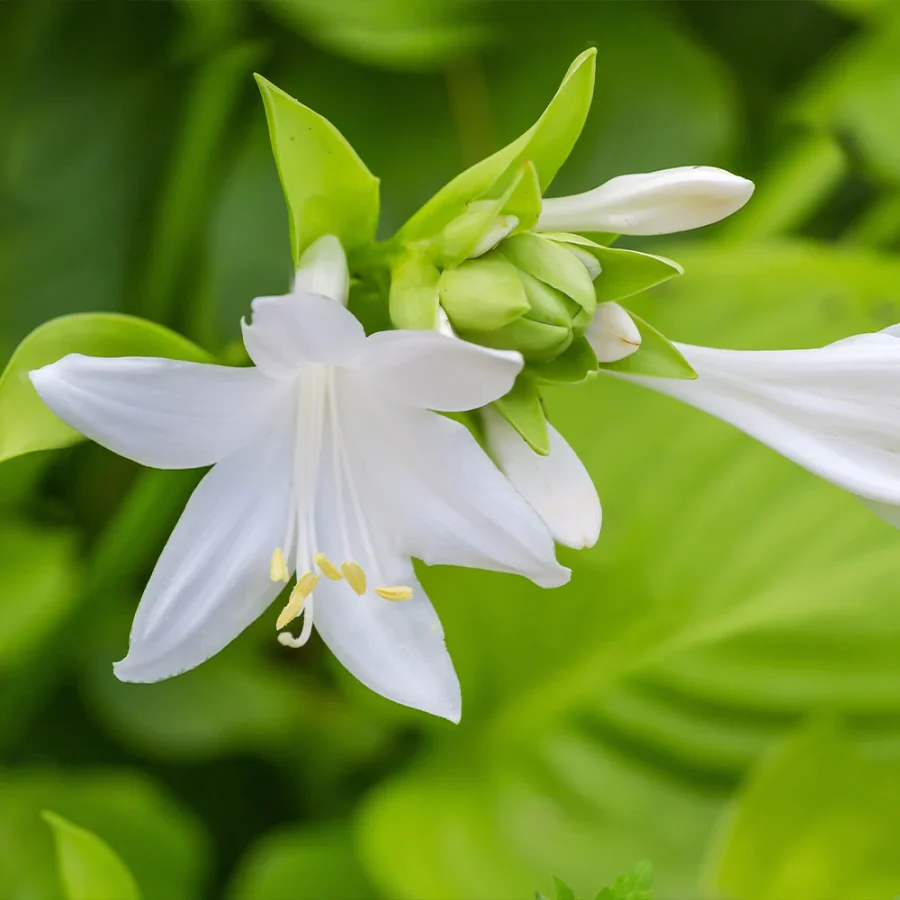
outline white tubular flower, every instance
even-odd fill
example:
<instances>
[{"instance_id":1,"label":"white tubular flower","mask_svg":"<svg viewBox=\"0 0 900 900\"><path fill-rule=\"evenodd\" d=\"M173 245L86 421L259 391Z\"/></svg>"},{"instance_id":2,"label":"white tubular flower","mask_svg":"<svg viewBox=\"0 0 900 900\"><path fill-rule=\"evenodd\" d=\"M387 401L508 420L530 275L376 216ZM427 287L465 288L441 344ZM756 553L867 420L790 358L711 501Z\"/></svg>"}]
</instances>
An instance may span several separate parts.
<instances>
[{"instance_id":1,"label":"white tubular flower","mask_svg":"<svg viewBox=\"0 0 900 900\"><path fill-rule=\"evenodd\" d=\"M675 344L698 374L696 381L618 375L678 399L723 419L824 479L860 497L890 523L900 527L900 336L895 336L898 326L885 332L859 335L816 349L783 351L733 351Z\"/></svg>"},{"instance_id":2,"label":"white tubular flower","mask_svg":"<svg viewBox=\"0 0 900 900\"><path fill-rule=\"evenodd\" d=\"M415 577L411 559L520 573L547 587L563 584L570 573L556 562L551 535L529 505L517 494L463 426L431 410L456 411L480 407L507 393L523 363L519 354L487 349L431 332L393 331L368 336L346 306L348 277L344 255L337 238L323 237L304 255L293 294L254 300L252 324L244 323L244 342L256 367L235 368L150 358L92 358L74 354L30 374L45 403L66 422L113 451L151 467L180 468L213 465L192 496L154 570L135 617L128 656L114 667L121 680L147 682L177 675L217 653L266 610L295 571L298 581L276 627L303 615L301 636L282 633L278 640L293 647L304 643L314 625L336 656L365 685L394 701L457 721L460 714L459 686L435 611Z\"/></svg>"},{"instance_id":3,"label":"white tubular flower","mask_svg":"<svg viewBox=\"0 0 900 900\"><path fill-rule=\"evenodd\" d=\"M600 363L610 363L624 359L638 350L642 340L640 332L627 311L616 302L606 302L598 305L595 315L585 334Z\"/></svg>"},{"instance_id":4,"label":"white tubular flower","mask_svg":"<svg viewBox=\"0 0 900 900\"><path fill-rule=\"evenodd\" d=\"M542 518L556 541L571 548L580 549L593 546L599 537L602 515L599 497L590 476L575 453L560 434L548 423L550 452L547 457L535 453L501 415L491 408L482 410L485 439L489 453L512 484Z\"/></svg>"},{"instance_id":5,"label":"white tubular flower","mask_svg":"<svg viewBox=\"0 0 900 900\"><path fill-rule=\"evenodd\" d=\"M753 193L754 185L751 181L714 167L694 166L666 169L650 173L625 175L613 178L595 189L578 195L543 200L542 212L535 230L575 232L593 231L629 235L656 235L684 231L711 224L727 217L742 207Z\"/></svg>"}]
</instances>

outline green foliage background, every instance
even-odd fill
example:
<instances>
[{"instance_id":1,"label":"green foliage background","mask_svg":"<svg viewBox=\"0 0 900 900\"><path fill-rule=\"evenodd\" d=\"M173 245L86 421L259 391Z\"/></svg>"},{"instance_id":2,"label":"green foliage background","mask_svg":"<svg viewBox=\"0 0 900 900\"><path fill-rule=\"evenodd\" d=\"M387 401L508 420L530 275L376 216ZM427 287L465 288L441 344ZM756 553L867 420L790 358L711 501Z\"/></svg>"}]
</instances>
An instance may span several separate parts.
<instances>
[{"instance_id":1,"label":"green foliage background","mask_svg":"<svg viewBox=\"0 0 900 900\"><path fill-rule=\"evenodd\" d=\"M594 551L562 554L575 573L569 587L548 593L512 577L434 568L422 577L440 613L463 685L464 719L457 728L369 695L340 670L317 640L299 654L279 647L267 619L202 668L160 685L121 684L112 677L143 582L198 473L143 471L91 444L19 457L0 467L0 899L57 900L63 896L44 808L100 835L131 869L146 900L373 900L510 900L552 890L552 872L588 896L643 857L653 860L659 900L880 900L900 891L900 536L846 496L718 422L609 378L584 388L552 393L549 412L592 471L605 505L604 534ZM384 231L390 233L449 177L528 127L579 50L598 46L597 92L588 126L553 191L585 190L616 174L689 164L718 164L758 181L754 201L730 221L684 238L631 242L679 259L687 275L647 294L635 308L674 339L739 348L808 346L900 321L900 9L890 0L751 2L502 2L447 0L196 0L150 2L10 0L0 5L0 351L7 359L26 333L53 316L85 310L134 313L173 327L212 353L227 353L251 298L285 289L291 267L286 216L252 72L258 71L337 124L382 183ZM15 420L0 421L0 447L15 441Z\"/></svg>"}]
</instances>

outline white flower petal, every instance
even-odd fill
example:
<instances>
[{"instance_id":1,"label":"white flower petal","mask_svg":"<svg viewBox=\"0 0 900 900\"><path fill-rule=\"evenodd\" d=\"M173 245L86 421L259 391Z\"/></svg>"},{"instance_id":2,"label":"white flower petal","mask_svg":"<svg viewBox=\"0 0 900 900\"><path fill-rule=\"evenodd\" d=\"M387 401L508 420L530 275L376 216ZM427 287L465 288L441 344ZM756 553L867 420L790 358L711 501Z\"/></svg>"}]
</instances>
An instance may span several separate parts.
<instances>
[{"instance_id":1,"label":"white flower petal","mask_svg":"<svg viewBox=\"0 0 900 900\"><path fill-rule=\"evenodd\" d=\"M631 235L667 234L696 228L716 222L734 213L748 201L754 190L752 182L721 169L703 166L673 168L650 173L619 176L588 192L561 198L545 199L536 231L597 231Z\"/></svg>"},{"instance_id":2,"label":"white flower petal","mask_svg":"<svg viewBox=\"0 0 900 900\"><path fill-rule=\"evenodd\" d=\"M817 349L788 351L730 351L676 344L699 375L695 381L622 376L698 407L738 427L823 478L863 498L881 503L900 504L900 339L884 333L858 336Z\"/></svg>"},{"instance_id":3,"label":"white flower petal","mask_svg":"<svg viewBox=\"0 0 900 900\"><path fill-rule=\"evenodd\" d=\"M642 340L640 332L631 317L625 309L615 302L606 302L598 305L595 315L585 334L600 363L611 363L625 358L638 350Z\"/></svg>"},{"instance_id":4,"label":"white flower petal","mask_svg":"<svg viewBox=\"0 0 900 900\"><path fill-rule=\"evenodd\" d=\"M319 471L316 522L316 546L337 564L350 560L363 567L369 588L364 596L357 595L345 580L333 581L322 577L314 592L313 618L316 629L341 663L367 687L391 700L457 722L460 716L461 700L458 680L445 646L442 626L429 600L415 576L410 559L398 552L384 518L384 510L372 502L370 486L365 479L372 476L362 468L366 447L347 448L347 457L343 461L332 433L326 436L322 467ZM413 598L400 602L388 602L373 592L376 587L402 586L412 587ZM341 483L335 479L336 466L340 467Z\"/></svg>"},{"instance_id":5,"label":"white flower petal","mask_svg":"<svg viewBox=\"0 0 900 900\"><path fill-rule=\"evenodd\" d=\"M261 430L282 395L281 387L256 369L218 366L165 359L137 357L102 358L71 354L55 363L30 372L31 381L44 402L59 417L86 436L125 457L155 468L192 468L213 464L252 439Z\"/></svg>"},{"instance_id":6,"label":"white flower petal","mask_svg":"<svg viewBox=\"0 0 900 900\"><path fill-rule=\"evenodd\" d=\"M359 456L358 465L371 487L374 505L383 510L387 526L395 536L396 545L402 552L431 564L448 564L522 574L543 587L555 587L567 582L571 573L556 561L553 539L538 515L495 466L463 425L429 411L387 403L355 373L344 373L346 419L356 432L351 440Z\"/></svg>"},{"instance_id":7,"label":"white flower petal","mask_svg":"<svg viewBox=\"0 0 900 900\"><path fill-rule=\"evenodd\" d=\"M255 364L271 377L291 377L306 363L350 364L358 358L365 346L365 334L361 324L343 305L323 295L310 293L296 293L277 297L261 297L252 301L252 324L242 320L243 340L248 353Z\"/></svg>"},{"instance_id":8,"label":"white flower petal","mask_svg":"<svg viewBox=\"0 0 900 900\"><path fill-rule=\"evenodd\" d=\"M338 238L332 235L324 235L309 246L300 259L293 288L293 294L312 293L327 297L347 306L349 292L349 275L345 253Z\"/></svg>"},{"instance_id":9,"label":"white flower petal","mask_svg":"<svg viewBox=\"0 0 900 900\"><path fill-rule=\"evenodd\" d=\"M503 417L489 407L482 412L488 449L507 478L542 518L557 542L578 549L594 546L599 536L602 516L600 501L591 478L575 453L556 429L548 425L551 452L545 457L534 452Z\"/></svg>"},{"instance_id":10,"label":"white flower petal","mask_svg":"<svg viewBox=\"0 0 900 900\"><path fill-rule=\"evenodd\" d=\"M479 408L509 392L524 362L518 352L489 349L433 331L400 330L376 333L367 339L365 364L367 377L371 377L373 388L382 393L388 400L441 411L463 411Z\"/></svg>"},{"instance_id":11,"label":"white flower petal","mask_svg":"<svg viewBox=\"0 0 900 900\"><path fill-rule=\"evenodd\" d=\"M134 620L128 656L114 666L117 677L125 681L150 682L170 677L197 666L227 645L268 607L284 585L270 579L270 559L275 548L283 545L289 512L292 451L292 422L288 416L277 428L217 464L203 479L189 501L152 574Z\"/></svg>"}]
</instances>

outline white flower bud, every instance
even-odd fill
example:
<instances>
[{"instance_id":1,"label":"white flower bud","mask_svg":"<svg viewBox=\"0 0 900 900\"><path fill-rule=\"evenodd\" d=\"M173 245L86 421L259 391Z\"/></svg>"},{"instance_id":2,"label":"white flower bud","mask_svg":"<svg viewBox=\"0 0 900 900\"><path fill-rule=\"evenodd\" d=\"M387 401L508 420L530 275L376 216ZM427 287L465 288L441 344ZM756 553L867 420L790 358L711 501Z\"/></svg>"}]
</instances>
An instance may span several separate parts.
<instances>
[{"instance_id":1,"label":"white flower bud","mask_svg":"<svg viewBox=\"0 0 900 900\"><path fill-rule=\"evenodd\" d=\"M672 168L650 173L619 176L588 192L561 198L544 199L542 211L536 230L577 232L592 231L632 235L651 235L673 233L701 227L721 220L738 210L748 201L755 187L751 181L714 167L695 166Z\"/></svg>"},{"instance_id":2,"label":"white flower bud","mask_svg":"<svg viewBox=\"0 0 900 900\"><path fill-rule=\"evenodd\" d=\"M595 315L586 335L600 363L616 362L627 357L639 349L641 342L641 335L637 327L625 309L615 302L606 302L598 305Z\"/></svg>"}]
</instances>

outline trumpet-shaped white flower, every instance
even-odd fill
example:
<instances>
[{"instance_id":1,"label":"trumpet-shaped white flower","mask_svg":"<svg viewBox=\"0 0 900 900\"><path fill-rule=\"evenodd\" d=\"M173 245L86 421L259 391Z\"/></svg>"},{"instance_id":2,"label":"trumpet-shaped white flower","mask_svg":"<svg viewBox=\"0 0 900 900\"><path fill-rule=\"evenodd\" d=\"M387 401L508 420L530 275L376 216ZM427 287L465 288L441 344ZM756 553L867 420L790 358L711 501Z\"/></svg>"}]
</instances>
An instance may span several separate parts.
<instances>
[{"instance_id":1,"label":"trumpet-shaped white flower","mask_svg":"<svg viewBox=\"0 0 900 900\"><path fill-rule=\"evenodd\" d=\"M729 422L824 479L856 495L890 523L900 527L900 325L882 333L856 335L818 349L779 351L734 351L675 344L699 375L696 380L666 379L612 373L678 399Z\"/></svg>"},{"instance_id":2,"label":"trumpet-shaped white flower","mask_svg":"<svg viewBox=\"0 0 900 900\"><path fill-rule=\"evenodd\" d=\"M345 306L348 283L346 262L338 240L323 237L304 255L292 295L255 299L252 324L244 323L244 343L256 367L235 368L150 358L92 358L74 354L30 374L34 385L48 406L66 422L113 451L151 467L182 468L213 465L193 494L150 579L134 621L128 655L114 669L123 681L156 681L194 667L222 649L269 606L296 570L297 582L277 626L303 616L301 635L280 634L282 644L302 645L314 626L341 662L368 687L394 700L456 721L460 716L459 686L435 611L416 579L410 558L519 573L546 587L565 583L569 573L556 562L552 538L540 519L502 475L463 426L431 410L456 411L480 407L508 392L523 362L518 354L491 350L431 332L396 331L367 335Z\"/></svg>"},{"instance_id":3,"label":"trumpet-shaped white flower","mask_svg":"<svg viewBox=\"0 0 900 900\"><path fill-rule=\"evenodd\" d=\"M590 476L576 454L558 431L548 424L550 455L542 456L533 451L505 419L492 408L482 410L485 441L489 452L508 479L542 518L556 541L577 550L593 546L599 537L602 517L600 501Z\"/></svg>"},{"instance_id":4,"label":"trumpet-shaped white flower","mask_svg":"<svg viewBox=\"0 0 900 900\"><path fill-rule=\"evenodd\" d=\"M588 192L559 198L544 199L540 218L535 230L550 232L562 231L571 232L595 231L629 235L655 235L685 231L717 222L738 210L748 201L755 187L751 181L714 167L693 166L667 169L649 173L618 176Z\"/></svg>"}]
</instances>

